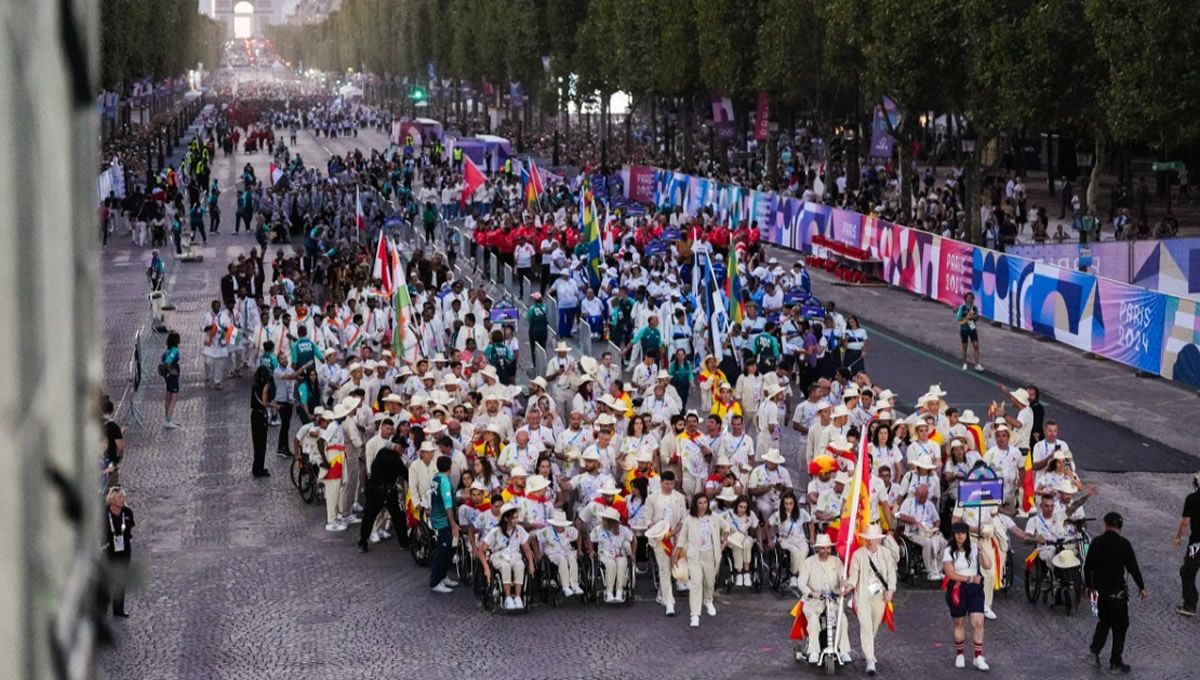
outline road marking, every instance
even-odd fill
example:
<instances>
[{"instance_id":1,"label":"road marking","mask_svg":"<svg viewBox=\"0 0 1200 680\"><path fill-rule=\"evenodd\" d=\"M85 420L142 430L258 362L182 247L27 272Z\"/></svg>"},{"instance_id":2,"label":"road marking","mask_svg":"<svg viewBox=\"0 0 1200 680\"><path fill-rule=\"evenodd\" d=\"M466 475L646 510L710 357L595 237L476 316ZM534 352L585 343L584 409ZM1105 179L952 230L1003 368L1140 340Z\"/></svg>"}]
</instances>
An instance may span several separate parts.
<instances>
[{"instance_id":1,"label":"road marking","mask_svg":"<svg viewBox=\"0 0 1200 680\"><path fill-rule=\"evenodd\" d=\"M986 384L999 388L1001 383L988 377L982 373L973 370L961 371L961 362L951 361L940 355L931 352L915 345L889 333L883 332L873 325L863 324L864 328L868 329L869 333L876 334L906 349L940 364L949 369L972 377Z\"/></svg>"}]
</instances>

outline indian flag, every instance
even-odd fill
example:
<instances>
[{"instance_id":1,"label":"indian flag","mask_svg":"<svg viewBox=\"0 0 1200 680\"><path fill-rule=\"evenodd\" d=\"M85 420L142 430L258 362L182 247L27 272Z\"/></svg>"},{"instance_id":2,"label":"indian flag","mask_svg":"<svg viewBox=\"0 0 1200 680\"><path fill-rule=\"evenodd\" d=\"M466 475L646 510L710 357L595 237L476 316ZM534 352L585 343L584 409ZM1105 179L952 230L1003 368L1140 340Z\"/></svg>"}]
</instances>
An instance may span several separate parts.
<instances>
[{"instance_id":1,"label":"indian flag","mask_svg":"<svg viewBox=\"0 0 1200 680\"><path fill-rule=\"evenodd\" d=\"M417 343L415 335L409 331L407 327L412 314L412 302L409 292L403 266L397 263L394 280L395 291L393 297L394 323L392 337L392 352L397 359L410 363L415 362L417 351Z\"/></svg>"},{"instance_id":2,"label":"indian flag","mask_svg":"<svg viewBox=\"0 0 1200 680\"><path fill-rule=\"evenodd\" d=\"M233 345L237 341L239 334L236 326L230 325L225 327L223 337L223 343L226 345Z\"/></svg>"}]
</instances>

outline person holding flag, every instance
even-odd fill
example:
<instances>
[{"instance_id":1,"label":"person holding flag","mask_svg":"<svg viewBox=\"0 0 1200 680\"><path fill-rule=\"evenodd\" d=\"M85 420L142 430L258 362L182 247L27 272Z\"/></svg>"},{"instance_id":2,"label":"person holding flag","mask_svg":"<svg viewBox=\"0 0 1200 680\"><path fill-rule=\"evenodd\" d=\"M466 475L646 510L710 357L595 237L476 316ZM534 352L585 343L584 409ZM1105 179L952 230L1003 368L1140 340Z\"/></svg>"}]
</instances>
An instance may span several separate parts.
<instances>
[{"instance_id":1,"label":"person holding flag","mask_svg":"<svg viewBox=\"0 0 1200 680\"><path fill-rule=\"evenodd\" d=\"M838 630L837 647L840 661L844 664L850 661L848 632L843 611L834 598L842 593L846 584L842 574L843 568L841 562L833 557L833 543L827 533L818 535L813 545L815 552L803 561L797 578L801 599L793 610L795 621L790 639L797 640L807 638L807 659L810 664L818 664L821 658L821 630L807 631L807 623L819 624L820 616L824 613L827 618L835 616L842 618Z\"/></svg>"},{"instance_id":2,"label":"person holding flag","mask_svg":"<svg viewBox=\"0 0 1200 680\"><path fill-rule=\"evenodd\" d=\"M861 549L854 550L849 562L844 593L855 593L855 608L860 627L860 641L868 675L875 676L877 661L875 646L875 639L880 623L887 618L891 629L891 615L892 603L897 583L896 561L889 550L880 550L880 541L886 537L877 525L870 525L866 531L858 534L858 539L862 542Z\"/></svg>"}]
</instances>

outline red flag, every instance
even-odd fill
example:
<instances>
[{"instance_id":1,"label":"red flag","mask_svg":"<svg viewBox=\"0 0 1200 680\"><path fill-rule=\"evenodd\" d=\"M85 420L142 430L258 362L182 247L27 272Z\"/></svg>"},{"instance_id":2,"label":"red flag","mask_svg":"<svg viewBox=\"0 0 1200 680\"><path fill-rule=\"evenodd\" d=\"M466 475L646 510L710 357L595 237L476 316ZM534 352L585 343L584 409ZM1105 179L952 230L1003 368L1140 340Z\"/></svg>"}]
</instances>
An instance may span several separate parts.
<instances>
[{"instance_id":1,"label":"red flag","mask_svg":"<svg viewBox=\"0 0 1200 680\"><path fill-rule=\"evenodd\" d=\"M789 636L789 640L803 640L807 635L807 620L803 610L803 601L798 601L791 611L794 621Z\"/></svg>"},{"instance_id":2,"label":"red flag","mask_svg":"<svg viewBox=\"0 0 1200 680\"><path fill-rule=\"evenodd\" d=\"M358 229L364 231L366 230L366 224L365 215L363 211L361 199L361 191L356 189L355 223Z\"/></svg>"},{"instance_id":3,"label":"red flag","mask_svg":"<svg viewBox=\"0 0 1200 680\"><path fill-rule=\"evenodd\" d=\"M1023 512L1029 513L1034 505L1035 488L1032 455L1031 449L1026 455L1024 463L1024 469L1022 483L1022 497L1021 508Z\"/></svg>"},{"instance_id":4,"label":"red flag","mask_svg":"<svg viewBox=\"0 0 1200 680\"><path fill-rule=\"evenodd\" d=\"M858 447L854 471L854 477L851 481L852 487L848 503L843 503L842 513L838 523L838 530L835 548L844 561L844 570L848 573L849 563L854 551L860 546L857 534L865 531L870 522L869 500L870 496L870 468L867 439L863 438Z\"/></svg>"},{"instance_id":5,"label":"red flag","mask_svg":"<svg viewBox=\"0 0 1200 680\"><path fill-rule=\"evenodd\" d=\"M390 296L394 290L394 283L392 279L392 259L384 233L381 231L379 238L374 265L373 277L381 281L380 289L385 296Z\"/></svg>"},{"instance_id":6,"label":"red flag","mask_svg":"<svg viewBox=\"0 0 1200 680\"><path fill-rule=\"evenodd\" d=\"M460 207L465 207L470 196L474 194L477 189L485 183L486 179L483 173L474 163L469 157L464 156L464 179L466 186L460 199Z\"/></svg>"},{"instance_id":7,"label":"red flag","mask_svg":"<svg viewBox=\"0 0 1200 680\"><path fill-rule=\"evenodd\" d=\"M530 158L530 167L529 171L530 179L530 183L536 200L541 196L544 190L543 180L539 169L534 161Z\"/></svg>"},{"instance_id":8,"label":"red flag","mask_svg":"<svg viewBox=\"0 0 1200 680\"><path fill-rule=\"evenodd\" d=\"M883 620L887 625L891 632L895 632L894 619L894 607L893 602L888 601L885 606L885 610L883 616Z\"/></svg>"}]
</instances>

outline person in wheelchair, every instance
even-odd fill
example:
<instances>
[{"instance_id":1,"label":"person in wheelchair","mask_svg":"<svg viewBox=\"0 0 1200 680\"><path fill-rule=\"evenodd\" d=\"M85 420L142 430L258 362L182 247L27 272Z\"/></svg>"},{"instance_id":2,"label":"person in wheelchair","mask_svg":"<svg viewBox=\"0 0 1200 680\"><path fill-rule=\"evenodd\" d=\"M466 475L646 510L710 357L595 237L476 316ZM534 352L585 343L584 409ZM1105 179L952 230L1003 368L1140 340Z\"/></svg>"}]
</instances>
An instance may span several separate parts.
<instances>
[{"instance_id":1,"label":"person in wheelchair","mask_svg":"<svg viewBox=\"0 0 1200 680\"><path fill-rule=\"evenodd\" d=\"M459 538L468 543L473 553L479 538L476 529L476 521L483 513L490 513L491 503L487 496L487 487L481 482L475 479L468 488L468 499L457 507L457 519L459 526L463 528L465 535Z\"/></svg>"},{"instance_id":2,"label":"person in wheelchair","mask_svg":"<svg viewBox=\"0 0 1200 680\"><path fill-rule=\"evenodd\" d=\"M535 531L536 545L535 552L547 559L556 569L564 598L584 594L579 582L579 572L578 553L575 547L579 537L578 531L562 510L556 510L548 521L548 525Z\"/></svg>"},{"instance_id":3,"label":"person in wheelchair","mask_svg":"<svg viewBox=\"0 0 1200 680\"><path fill-rule=\"evenodd\" d=\"M828 534L822 533L816 537L813 546L815 553L802 561L796 581L803 603L803 613L811 625L818 625L823 612L829 618L838 615L836 597L843 590L842 566L841 561L833 557L833 543ZM847 618L843 618L838 630L837 648L840 662L846 663L850 662ZM809 633L807 651L809 663L815 664L820 662L822 645L820 631Z\"/></svg>"},{"instance_id":4,"label":"person in wheelchair","mask_svg":"<svg viewBox=\"0 0 1200 680\"><path fill-rule=\"evenodd\" d=\"M730 533L729 543L732 556L734 585L748 587L753 585L751 570L753 550L758 541L759 522L757 515L751 512L749 498L743 495L735 498L732 509L724 513Z\"/></svg>"},{"instance_id":5,"label":"person in wheelchair","mask_svg":"<svg viewBox=\"0 0 1200 680\"><path fill-rule=\"evenodd\" d=\"M524 609L523 590L526 562L535 566L531 549L528 544L529 535L518 523L519 507L512 502L502 505L499 523L486 534L480 543L478 555L484 571L485 579L489 581L493 578L492 569L498 570L504 597L503 608L509 610Z\"/></svg>"},{"instance_id":6,"label":"person in wheelchair","mask_svg":"<svg viewBox=\"0 0 1200 680\"><path fill-rule=\"evenodd\" d=\"M597 514L601 522L591 530L589 551L597 556L604 570L605 603L621 603L625 601L625 588L627 583L630 562L636 548L634 534L628 527L621 525L621 516L619 511L612 507L605 507Z\"/></svg>"},{"instance_id":7,"label":"person in wheelchair","mask_svg":"<svg viewBox=\"0 0 1200 680\"><path fill-rule=\"evenodd\" d=\"M778 512L771 515L768 521L771 529L767 536L770 547L778 546L785 550L789 557L787 569L789 576L788 586L797 589L801 569L808 552L808 538L806 528L811 520L808 512L800 507L794 492L788 491L782 495ZM828 536L823 534L827 540Z\"/></svg>"},{"instance_id":8,"label":"person in wheelchair","mask_svg":"<svg viewBox=\"0 0 1200 680\"><path fill-rule=\"evenodd\" d=\"M929 488L925 483L921 483L916 486L914 494L905 499L901 505L896 518L903 527L903 535L906 541L921 548L927 581L940 581L943 575L939 558L946 545L946 541L939 529L940 522L938 509L929 498Z\"/></svg>"}]
</instances>

